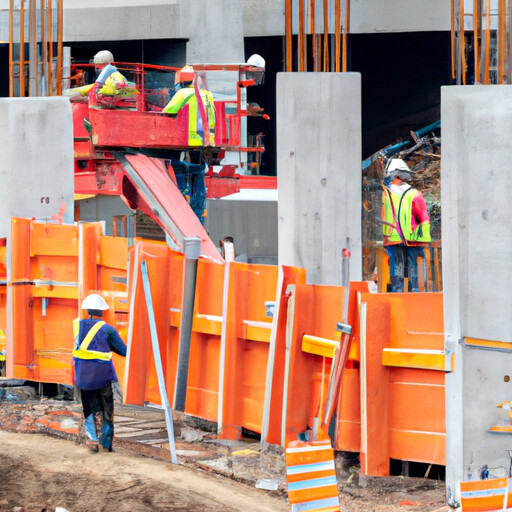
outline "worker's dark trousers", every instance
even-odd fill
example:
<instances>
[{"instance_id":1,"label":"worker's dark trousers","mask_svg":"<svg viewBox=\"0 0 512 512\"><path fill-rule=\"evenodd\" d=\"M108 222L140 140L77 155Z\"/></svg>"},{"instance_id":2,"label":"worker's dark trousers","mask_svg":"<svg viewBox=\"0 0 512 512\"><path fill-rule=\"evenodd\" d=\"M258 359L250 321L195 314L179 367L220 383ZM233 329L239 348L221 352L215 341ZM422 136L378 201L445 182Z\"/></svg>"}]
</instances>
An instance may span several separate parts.
<instances>
[{"instance_id":1,"label":"worker's dark trousers","mask_svg":"<svg viewBox=\"0 0 512 512\"><path fill-rule=\"evenodd\" d=\"M418 258L424 258L425 253L423 246L407 246L400 244L385 247L389 257L389 263L391 287L392 292L404 292L404 278L408 276L408 292L419 292L418 275Z\"/></svg>"},{"instance_id":2,"label":"worker's dark trousers","mask_svg":"<svg viewBox=\"0 0 512 512\"><path fill-rule=\"evenodd\" d=\"M84 426L87 437L93 441L99 441L102 447L110 451L112 450L113 433L114 405L112 385L111 383L98 390L80 390L84 416ZM98 438L96 420L96 412L101 416L101 427Z\"/></svg>"}]
</instances>

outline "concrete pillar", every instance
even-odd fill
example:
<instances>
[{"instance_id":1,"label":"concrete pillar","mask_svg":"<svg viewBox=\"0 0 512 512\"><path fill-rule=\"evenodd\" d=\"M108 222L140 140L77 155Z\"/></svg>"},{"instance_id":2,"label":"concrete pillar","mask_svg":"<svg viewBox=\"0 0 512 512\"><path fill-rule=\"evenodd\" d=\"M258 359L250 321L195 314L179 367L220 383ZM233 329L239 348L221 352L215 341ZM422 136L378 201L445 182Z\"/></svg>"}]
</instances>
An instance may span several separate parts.
<instances>
[{"instance_id":1,"label":"concrete pillar","mask_svg":"<svg viewBox=\"0 0 512 512\"><path fill-rule=\"evenodd\" d=\"M187 63L234 63L245 62L244 45L243 9L240 0L188 0L180 4L180 12L181 33L190 35L187 45Z\"/></svg>"},{"instance_id":2,"label":"concrete pillar","mask_svg":"<svg viewBox=\"0 0 512 512\"><path fill-rule=\"evenodd\" d=\"M0 99L0 145L2 149L0 161L0 237L8 236L10 229L10 218L14 216L31 217L49 221L63 209L63 222L72 223L74 218L73 192L74 188L73 165L73 139L71 106L68 99L62 98L12 98Z\"/></svg>"},{"instance_id":3,"label":"concrete pillar","mask_svg":"<svg viewBox=\"0 0 512 512\"><path fill-rule=\"evenodd\" d=\"M277 142L278 204L278 250L279 264L306 267L308 284L341 285L341 250L348 245L352 255L350 262L350 280L360 280L362 272L361 229L361 79L359 73L278 73L277 78Z\"/></svg>"},{"instance_id":4,"label":"concrete pillar","mask_svg":"<svg viewBox=\"0 0 512 512\"><path fill-rule=\"evenodd\" d=\"M461 480L480 479L486 469L490 476L509 476L511 461L509 453L512 441L511 435L489 433L488 429L500 420L498 403L512 398L512 335L512 233L510 192L512 188L512 88L507 86L442 87L442 222L445 340L447 348L455 351L456 369L446 377L447 467L446 480L449 504L455 505L459 498L459 484ZM481 340L495 341L498 347L483 349Z\"/></svg>"}]
</instances>

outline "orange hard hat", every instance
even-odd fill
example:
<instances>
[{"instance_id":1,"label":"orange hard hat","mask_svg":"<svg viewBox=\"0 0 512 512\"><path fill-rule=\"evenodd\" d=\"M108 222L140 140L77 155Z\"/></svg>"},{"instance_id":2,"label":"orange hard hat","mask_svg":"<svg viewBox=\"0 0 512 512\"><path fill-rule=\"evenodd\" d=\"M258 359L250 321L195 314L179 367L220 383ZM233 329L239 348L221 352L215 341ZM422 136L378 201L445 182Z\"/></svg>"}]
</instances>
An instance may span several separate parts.
<instances>
[{"instance_id":1,"label":"orange hard hat","mask_svg":"<svg viewBox=\"0 0 512 512\"><path fill-rule=\"evenodd\" d=\"M181 82L192 82L194 77L194 72L192 67L188 65L186 65L180 70L176 72L175 79L175 84L177 84Z\"/></svg>"}]
</instances>

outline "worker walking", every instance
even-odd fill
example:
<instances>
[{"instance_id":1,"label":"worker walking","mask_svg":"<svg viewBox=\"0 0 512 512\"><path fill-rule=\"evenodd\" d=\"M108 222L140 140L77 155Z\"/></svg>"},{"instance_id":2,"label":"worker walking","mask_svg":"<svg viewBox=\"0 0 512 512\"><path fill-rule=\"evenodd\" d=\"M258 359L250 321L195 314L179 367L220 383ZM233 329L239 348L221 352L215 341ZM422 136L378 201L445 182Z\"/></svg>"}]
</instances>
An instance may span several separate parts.
<instances>
[{"instance_id":1,"label":"worker walking","mask_svg":"<svg viewBox=\"0 0 512 512\"><path fill-rule=\"evenodd\" d=\"M114 407L112 384L117 378L112 361L112 351L122 356L126 356L126 346L114 327L107 324L102 320L103 312L110 308L104 299L99 294L91 294L83 300L81 308L87 310L89 318L80 320L78 324L78 332L75 339L75 347L73 351L74 377L74 383L80 391L84 416L84 427L87 438L86 443L92 451L112 451ZM101 430L97 433L96 414L101 417Z\"/></svg>"},{"instance_id":2,"label":"worker walking","mask_svg":"<svg viewBox=\"0 0 512 512\"><path fill-rule=\"evenodd\" d=\"M384 245L389 257L391 292L404 292L404 279L407 274L408 281L408 290L412 292L418 292L418 268L417 261L419 257L424 258L424 248L431 241L430 230L430 220L426 204L422 193L408 184L411 180L410 169L402 159L391 159L388 163L385 172L383 202L383 237Z\"/></svg>"},{"instance_id":3,"label":"worker walking","mask_svg":"<svg viewBox=\"0 0 512 512\"><path fill-rule=\"evenodd\" d=\"M194 70L189 66L185 66L176 73L175 84L180 86L167 105L163 108L163 113L174 115L187 105L189 108L188 141L188 146L213 146L215 143L215 137L216 115L213 97L210 91L198 88L197 83L194 83Z\"/></svg>"}]
</instances>

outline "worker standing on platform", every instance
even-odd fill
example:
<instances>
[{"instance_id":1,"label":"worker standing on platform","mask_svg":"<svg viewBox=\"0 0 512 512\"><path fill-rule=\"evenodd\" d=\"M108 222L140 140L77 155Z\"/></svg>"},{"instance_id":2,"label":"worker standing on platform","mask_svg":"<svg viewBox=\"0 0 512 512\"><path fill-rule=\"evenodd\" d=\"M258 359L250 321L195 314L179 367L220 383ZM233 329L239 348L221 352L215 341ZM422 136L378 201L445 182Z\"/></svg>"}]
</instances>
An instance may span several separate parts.
<instances>
[{"instance_id":1,"label":"worker standing on platform","mask_svg":"<svg viewBox=\"0 0 512 512\"><path fill-rule=\"evenodd\" d=\"M126 356L126 346L116 330L102 320L103 312L110 308L105 300L98 294L91 294L83 300L81 308L87 310L89 318L80 320L78 324L78 330L75 340L75 348L73 352L74 374L74 383L80 391L84 416L84 427L87 438L86 445L93 451L112 451L113 432L114 404L112 384L117 378L112 361L112 351L122 356ZM101 418L101 428L98 436L96 421L97 413Z\"/></svg>"},{"instance_id":2,"label":"worker standing on platform","mask_svg":"<svg viewBox=\"0 0 512 512\"><path fill-rule=\"evenodd\" d=\"M132 83L128 82L126 78L119 72L114 64L114 58L112 53L107 50L101 50L94 56L93 61L96 70L99 74L92 89L88 95L91 100L91 95L95 97L99 94L109 96L133 96L137 94L137 91Z\"/></svg>"},{"instance_id":3,"label":"worker standing on platform","mask_svg":"<svg viewBox=\"0 0 512 512\"><path fill-rule=\"evenodd\" d=\"M424 248L431 241L430 230L430 220L426 204L422 193L407 183L411 181L411 172L406 163L400 159L391 159L386 166L384 184L383 207L383 237L384 245L389 257L391 292L403 292L405 274L408 278L408 290L412 292L418 292L418 257L424 258Z\"/></svg>"},{"instance_id":4,"label":"worker standing on platform","mask_svg":"<svg viewBox=\"0 0 512 512\"><path fill-rule=\"evenodd\" d=\"M167 105L163 108L163 113L174 115L187 105L189 106L188 143L189 146L213 146L215 143L215 135L216 115L213 97L210 91L198 87L194 80L194 69L188 65L176 72L175 84L180 86ZM208 132L208 136L205 143L205 136Z\"/></svg>"}]
</instances>

